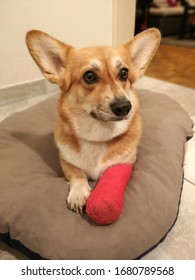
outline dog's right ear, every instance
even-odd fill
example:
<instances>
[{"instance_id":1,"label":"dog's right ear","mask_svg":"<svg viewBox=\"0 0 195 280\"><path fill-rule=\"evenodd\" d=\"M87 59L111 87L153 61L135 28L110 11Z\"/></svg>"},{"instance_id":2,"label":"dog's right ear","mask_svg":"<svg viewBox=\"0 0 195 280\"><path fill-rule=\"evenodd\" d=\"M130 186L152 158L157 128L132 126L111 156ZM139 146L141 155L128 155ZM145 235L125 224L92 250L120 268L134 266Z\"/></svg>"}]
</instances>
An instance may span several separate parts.
<instances>
[{"instance_id":1,"label":"dog's right ear","mask_svg":"<svg viewBox=\"0 0 195 280\"><path fill-rule=\"evenodd\" d=\"M64 74L65 74L66 63L67 57L69 52L72 47L61 42L57 40L45 33L37 30L32 30L27 33L26 38L26 43L30 53L32 57L41 70L43 74L51 83L55 83L62 87Z\"/></svg>"}]
</instances>

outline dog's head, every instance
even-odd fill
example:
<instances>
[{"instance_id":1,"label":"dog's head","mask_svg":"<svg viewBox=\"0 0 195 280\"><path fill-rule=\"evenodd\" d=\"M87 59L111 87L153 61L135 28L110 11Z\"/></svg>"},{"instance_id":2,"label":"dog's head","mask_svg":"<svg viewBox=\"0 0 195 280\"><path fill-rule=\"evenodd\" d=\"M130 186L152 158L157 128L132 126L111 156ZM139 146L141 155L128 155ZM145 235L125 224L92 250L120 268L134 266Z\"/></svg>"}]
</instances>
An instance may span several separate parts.
<instances>
[{"instance_id":1,"label":"dog's head","mask_svg":"<svg viewBox=\"0 0 195 280\"><path fill-rule=\"evenodd\" d=\"M55 39L47 34L40 31L31 31L27 33L26 42L29 50L33 58L40 68L45 77L51 82L58 84L62 91L61 101L62 111L70 110L75 114L79 115L86 114L91 118L106 122L111 121L117 121L130 118L134 110L137 110L138 106L137 98L132 88L133 83L144 74L150 61L154 55L158 47L160 40L160 32L156 29L148 29L138 35L129 42L118 48L106 47L91 47L78 50Z\"/></svg>"}]
</instances>

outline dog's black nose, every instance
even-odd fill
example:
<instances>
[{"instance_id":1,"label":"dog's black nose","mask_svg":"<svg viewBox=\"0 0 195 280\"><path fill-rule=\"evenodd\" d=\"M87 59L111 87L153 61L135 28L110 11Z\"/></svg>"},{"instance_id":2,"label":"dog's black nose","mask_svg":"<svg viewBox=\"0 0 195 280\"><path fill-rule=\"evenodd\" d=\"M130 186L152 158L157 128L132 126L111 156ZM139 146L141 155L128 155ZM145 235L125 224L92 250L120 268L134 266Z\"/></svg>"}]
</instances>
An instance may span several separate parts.
<instances>
[{"instance_id":1,"label":"dog's black nose","mask_svg":"<svg viewBox=\"0 0 195 280\"><path fill-rule=\"evenodd\" d=\"M120 117L124 116L128 114L131 108L131 104L130 101L126 100L125 101L123 100L119 100L117 101L116 101L110 104L110 107L112 111L116 116Z\"/></svg>"}]
</instances>

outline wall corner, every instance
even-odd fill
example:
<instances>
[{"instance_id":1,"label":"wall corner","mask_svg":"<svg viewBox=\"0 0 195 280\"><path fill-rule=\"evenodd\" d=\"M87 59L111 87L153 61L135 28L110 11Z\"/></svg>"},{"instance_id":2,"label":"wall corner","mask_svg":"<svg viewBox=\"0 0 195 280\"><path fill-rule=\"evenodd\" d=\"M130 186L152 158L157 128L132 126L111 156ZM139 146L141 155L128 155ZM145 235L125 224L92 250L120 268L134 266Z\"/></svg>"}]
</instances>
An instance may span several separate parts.
<instances>
[{"instance_id":1,"label":"wall corner","mask_svg":"<svg viewBox=\"0 0 195 280\"><path fill-rule=\"evenodd\" d=\"M136 0L112 0L112 45L115 47L119 46L124 43L131 39L134 36L135 18Z\"/></svg>"}]
</instances>

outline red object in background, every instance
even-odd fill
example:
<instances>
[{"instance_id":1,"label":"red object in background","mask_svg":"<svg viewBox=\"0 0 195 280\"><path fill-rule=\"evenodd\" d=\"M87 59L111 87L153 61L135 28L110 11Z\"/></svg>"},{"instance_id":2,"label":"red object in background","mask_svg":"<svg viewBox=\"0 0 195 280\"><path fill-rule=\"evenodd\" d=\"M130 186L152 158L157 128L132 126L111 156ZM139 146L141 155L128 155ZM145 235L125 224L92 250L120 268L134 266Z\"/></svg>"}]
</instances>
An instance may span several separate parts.
<instances>
[{"instance_id":1,"label":"red object in background","mask_svg":"<svg viewBox=\"0 0 195 280\"><path fill-rule=\"evenodd\" d=\"M171 6L177 6L178 2L178 0L167 0L167 1L170 7Z\"/></svg>"},{"instance_id":2,"label":"red object in background","mask_svg":"<svg viewBox=\"0 0 195 280\"><path fill-rule=\"evenodd\" d=\"M88 215L92 220L98 224L107 225L105 224L110 224L116 221L119 217L122 211L124 203L124 192L132 173L132 164L120 164L111 167L106 170L101 177L95 188L92 192L87 201L86 207L86 211Z\"/></svg>"}]
</instances>

